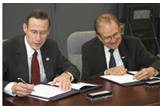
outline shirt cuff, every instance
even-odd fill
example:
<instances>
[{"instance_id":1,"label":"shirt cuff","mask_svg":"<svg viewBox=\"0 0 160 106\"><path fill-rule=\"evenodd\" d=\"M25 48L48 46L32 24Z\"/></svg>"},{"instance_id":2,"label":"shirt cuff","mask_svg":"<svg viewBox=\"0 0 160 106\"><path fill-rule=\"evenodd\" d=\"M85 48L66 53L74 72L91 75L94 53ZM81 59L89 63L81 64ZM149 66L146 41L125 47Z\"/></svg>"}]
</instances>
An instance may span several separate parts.
<instances>
[{"instance_id":1,"label":"shirt cuff","mask_svg":"<svg viewBox=\"0 0 160 106\"><path fill-rule=\"evenodd\" d=\"M4 91L5 93L12 96L16 96L16 94L12 93L12 87L15 82L11 82L5 86Z\"/></svg>"},{"instance_id":2,"label":"shirt cuff","mask_svg":"<svg viewBox=\"0 0 160 106\"><path fill-rule=\"evenodd\" d=\"M108 70L105 70L104 73L104 75L106 75L106 71Z\"/></svg>"},{"instance_id":3,"label":"shirt cuff","mask_svg":"<svg viewBox=\"0 0 160 106\"><path fill-rule=\"evenodd\" d=\"M159 73L154 67L154 69L156 73L154 76L154 77L160 74Z\"/></svg>"}]
</instances>

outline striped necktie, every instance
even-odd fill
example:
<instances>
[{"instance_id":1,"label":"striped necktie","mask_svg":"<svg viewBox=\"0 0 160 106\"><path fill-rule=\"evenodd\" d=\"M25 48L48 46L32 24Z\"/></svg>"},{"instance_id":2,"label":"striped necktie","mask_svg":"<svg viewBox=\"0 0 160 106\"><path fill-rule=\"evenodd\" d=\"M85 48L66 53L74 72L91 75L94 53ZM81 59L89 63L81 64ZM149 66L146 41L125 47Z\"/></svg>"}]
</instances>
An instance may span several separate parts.
<instances>
[{"instance_id":1,"label":"striped necktie","mask_svg":"<svg viewBox=\"0 0 160 106\"><path fill-rule=\"evenodd\" d=\"M110 54L110 59L109 68L115 67L116 65L115 60L113 54L114 50L111 49L109 50Z\"/></svg>"}]
</instances>

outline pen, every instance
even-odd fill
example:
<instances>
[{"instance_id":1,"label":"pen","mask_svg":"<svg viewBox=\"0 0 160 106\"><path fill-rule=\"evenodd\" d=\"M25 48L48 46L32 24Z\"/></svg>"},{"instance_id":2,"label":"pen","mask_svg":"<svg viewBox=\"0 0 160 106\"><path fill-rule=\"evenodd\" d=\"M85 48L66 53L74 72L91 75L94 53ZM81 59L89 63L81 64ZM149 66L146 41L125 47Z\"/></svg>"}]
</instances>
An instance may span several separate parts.
<instances>
[{"instance_id":1,"label":"pen","mask_svg":"<svg viewBox=\"0 0 160 106\"><path fill-rule=\"evenodd\" d=\"M18 80L25 84L28 84L21 78L17 78ZM33 91L35 91L34 89Z\"/></svg>"},{"instance_id":2,"label":"pen","mask_svg":"<svg viewBox=\"0 0 160 106\"><path fill-rule=\"evenodd\" d=\"M18 80L25 84L28 84L21 78L17 78Z\"/></svg>"},{"instance_id":3,"label":"pen","mask_svg":"<svg viewBox=\"0 0 160 106\"><path fill-rule=\"evenodd\" d=\"M141 67L141 68L138 72L142 70L144 67ZM134 78L133 76L133 80L137 80Z\"/></svg>"}]
</instances>

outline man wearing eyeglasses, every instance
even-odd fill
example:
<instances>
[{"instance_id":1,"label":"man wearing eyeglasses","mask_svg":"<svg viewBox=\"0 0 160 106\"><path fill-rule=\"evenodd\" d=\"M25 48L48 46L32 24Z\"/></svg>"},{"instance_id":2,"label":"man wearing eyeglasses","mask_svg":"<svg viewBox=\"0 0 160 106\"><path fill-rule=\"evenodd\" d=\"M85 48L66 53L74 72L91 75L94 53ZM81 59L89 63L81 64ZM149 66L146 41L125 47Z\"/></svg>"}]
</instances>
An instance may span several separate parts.
<instances>
[{"instance_id":1,"label":"man wearing eyeglasses","mask_svg":"<svg viewBox=\"0 0 160 106\"><path fill-rule=\"evenodd\" d=\"M159 75L160 71L160 58L153 56L150 52L149 53L141 42L139 38L128 36L124 36L120 34L120 23L115 15L109 13L107 14L103 14L97 17L96 21L95 19L94 27L97 37L96 37L85 43L82 47L82 78L83 80L96 78L102 75L116 75L118 76L126 74L127 70L132 71L136 71L141 70L135 74L134 78L138 80L145 80L151 77Z\"/></svg>"},{"instance_id":2,"label":"man wearing eyeglasses","mask_svg":"<svg viewBox=\"0 0 160 106\"><path fill-rule=\"evenodd\" d=\"M21 97L29 95L33 90L35 84L51 82L51 85L56 85L54 84L59 83L59 88L63 90L63 91L67 91L71 89L71 81L75 81L76 82L79 78L80 73L76 66L74 65L63 56L62 55L59 50L56 41L55 41L51 39L47 39L50 29L50 20L48 16L44 11L39 10L35 10L31 12L30 12L28 16L27 15L26 23L23 24L23 29L25 33L25 35L15 37L4 42L3 45L3 92L10 95L14 96L18 95L17 96ZM22 83L17 80L19 77L25 81L27 83Z\"/></svg>"}]
</instances>

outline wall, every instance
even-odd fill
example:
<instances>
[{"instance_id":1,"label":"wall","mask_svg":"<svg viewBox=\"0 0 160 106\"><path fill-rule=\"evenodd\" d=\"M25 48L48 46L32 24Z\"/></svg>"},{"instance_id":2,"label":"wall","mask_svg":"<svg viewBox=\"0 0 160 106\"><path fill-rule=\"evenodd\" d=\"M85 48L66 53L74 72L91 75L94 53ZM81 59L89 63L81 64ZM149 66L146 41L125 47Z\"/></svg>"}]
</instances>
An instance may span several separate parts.
<instances>
[{"instance_id":1,"label":"wall","mask_svg":"<svg viewBox=\"0 0 160 106\"><path fill-rule=\"evenodd\" d=\"M98 15L109 12L114 14L117 15L117 4L109 3L3 3L3 39L9 39L15 36L24 34L22 27L23 24L29 12L35 9L41 9L45 11L49 16L51 20L51 29L50 33L48 37L54 39L58 42L59 48L62 54L66 57L67 57L67 48L66 43L68 36L74 32L80 31L84 31L93 30L93 25L94 21Z\"/></svg>"}]
</instances>

